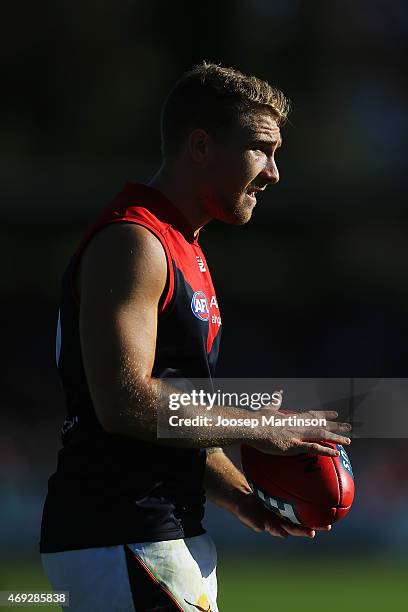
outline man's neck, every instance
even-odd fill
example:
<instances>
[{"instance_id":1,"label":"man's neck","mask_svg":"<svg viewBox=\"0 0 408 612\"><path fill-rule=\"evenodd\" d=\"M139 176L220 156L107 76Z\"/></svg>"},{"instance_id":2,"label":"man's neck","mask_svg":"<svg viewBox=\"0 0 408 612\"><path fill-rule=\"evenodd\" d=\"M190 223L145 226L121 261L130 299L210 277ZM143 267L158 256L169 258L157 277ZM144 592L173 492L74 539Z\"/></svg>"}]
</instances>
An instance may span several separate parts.
<instances>
[{"instance_id":1,"label":"man's neck","mask_svg":"<svg viewBox=\"0 0 408 612\"><path fill-rule=\"evenodd\" d=\"M162 193L182 214L188 222L196 236L202 226L209 222L212 219L205 213L203 203L197 192L195 192L191 183L188 179L184 180L183 174L180 170L172 169L163 164L158 171L148 183L148 186L156 189Z\"/></svg>"}]
</instances>

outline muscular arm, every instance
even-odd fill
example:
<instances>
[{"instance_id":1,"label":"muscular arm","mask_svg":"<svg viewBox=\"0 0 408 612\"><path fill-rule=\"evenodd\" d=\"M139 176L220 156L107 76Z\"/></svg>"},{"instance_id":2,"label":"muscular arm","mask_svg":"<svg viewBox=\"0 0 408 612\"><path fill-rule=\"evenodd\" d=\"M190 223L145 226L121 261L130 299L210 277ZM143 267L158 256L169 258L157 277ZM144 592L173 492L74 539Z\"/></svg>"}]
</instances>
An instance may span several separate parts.
<instances>
[{"instance_id":1,"label":"muscular arm","mask_svg":"<svg viewBox=\"0 0 408 612\"><path fill-rule=\"evenodd\" d=\"M104 428L110 433L138 438L157 443L172 446L205 447L223 446L245 439L250 444L261 444L261 448L267 452L311 452L330 455L336 452L320 444L304 441L282 431L269 433L264 428L255 429L238 427L225 440L225 427L208 427L194 428L194 438L189 438L187 430L179 439L157 439L157 416L159 410L167 410L169 393L174 392L165 381L154 378L152 372L155 354L159 302L166 285L167 271L166 257L160 241L146 228L130 223L115 223L101 230L88 245L81 262L79 280L80 304L80 333L82 356L89 389L98 419ZM214 406L211 417L247 417L248 413L243 409ZM326 439L336 439L337 443L347 444L345 438L328 431ZM196 416L197 410L192 407L185 407L183 416ZM331 431L340 431L340 424L331 423ZM333 417L333 413L322 413L321 416Z\"/></svg>"},{"instance_id":2,"label":"muscular arm","mask_svg":"<svg viewBox=\"0 0 408 612\"><path fill-rule=\"evenodd\" d=\"M167 265L164 251L158 240L145 228L131 224L114 224L106 228L92 240L83 257L80 272L80 333L82 354L89 388L97 415L103 427L113 434L126 428L126 434L147 438L155 437L158 392L151 377L156 344L158 303L165 286Z\"/></svg>"},{"instance_id":3,"label":"muscular arm","mask_svg":"<svg viewBox=\"0 0 408 612\"><path fill-rule=\"evenodd\" d=\"M94 238L85 252L81 263L79 287L80 295L80 336L84 366L91 395L98 418L105 430L111 433L139 438L161 444L177 446L201 447L230 444L235 440L224 440L225 428L195 428L194 440L185 436L180 439L157 439L157 414L160 409L167 410L169 393L173 391L165 381L153 378L152 374L156 345L158 310L159 301L166 285L167 267L166 257L162 246L157 238L145 228L134 224L115 224L104 229ZM213 416L226 415L226 410L214 407ZM194 408L185 407L186 416L195 416ZM236 413L242 416L244 411L235 408Z\"/></svg>"}]
</instances>

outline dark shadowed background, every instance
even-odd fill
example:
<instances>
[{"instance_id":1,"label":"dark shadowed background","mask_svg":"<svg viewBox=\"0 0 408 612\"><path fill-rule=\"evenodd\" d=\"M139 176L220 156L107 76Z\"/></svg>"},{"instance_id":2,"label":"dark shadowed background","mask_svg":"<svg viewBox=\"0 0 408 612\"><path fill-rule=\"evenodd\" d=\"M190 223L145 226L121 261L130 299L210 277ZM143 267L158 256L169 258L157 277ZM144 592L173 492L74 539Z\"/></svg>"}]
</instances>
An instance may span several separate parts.
<instances>
[{"instance_id":1,"label":"dark shadowed background","mask_svg":"<svg viewBox=\"0 0 408 612\"><path fill-rule=\"evenodd\" d=\"M282 180L260 197L251 223L241 228L212 223L202 231L200 240L211 268L224 319L219 377L406 377L408 320L407 99L406 73L408 6L403 0L314 1L298 0L242 0L204 3L115 0L60 2L14 2L2 14L1 56L3 60L0 126L1 217L2 423L0 430L0 527L3 580L0 588L46 586L38 564L39 521L48 478L55 467L64 407L54 363L54 339L61 273L85 229L128 179L148 182L160 163L159 113L164 97L176 78L203 58L259 76L282 89L292 101L293 111L283 131L284 144L277 157ZM320 534L315 541L279 541L251 533L223 512L209 507L207 524L220 549L220 591L225 610L245 610L243 585L252 610L270 610L288 572L294 581L305 565L318 573L334 559L339 565L328 583L335 592L344 579L364 575L366 579L349 586L348 607L366 604L374 584L385 585L370 601L371 611L381 601L397 601L404 588L392 566L405 563L408 540L408 459L406 439L354 441L350 453L356 477L357 497L350 515L329 534ZM296 590L305 609L315 603L316 593L328 597L320 583L308 589L306 584ZM389 569L380 571L377 558Z\"/></svg>"}]
</instances>

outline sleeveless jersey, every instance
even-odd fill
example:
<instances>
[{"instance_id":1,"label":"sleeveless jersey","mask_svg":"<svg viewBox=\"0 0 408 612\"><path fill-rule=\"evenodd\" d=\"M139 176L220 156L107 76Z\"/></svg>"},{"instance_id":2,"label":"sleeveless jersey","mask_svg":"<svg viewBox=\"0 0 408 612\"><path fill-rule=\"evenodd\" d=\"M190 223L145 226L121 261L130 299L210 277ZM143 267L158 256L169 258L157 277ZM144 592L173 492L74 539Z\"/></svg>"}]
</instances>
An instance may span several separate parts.
<instances>
[{"instance_id":1,"label":"sleeveless jersey","mask_svg":"<svg viewBox=\"0 0 408 612\"><path fill-rule=\"evenodd\" d=\"M137 183L128 182L123 190L103 212L97 223L90 228L71 259L63 277L56 346L57 367L65 398L67 414L61 430L62 447L58 454L57 471L49 478L41 529L40 551L44 553L118 544L169 540L199 535L205 532L201 524L205 499L203 485L206 456L205 450L179 448L150 443L134 438L109 434L100 425L90 396L82 359L79 330L79 300L75 288L75 275L82 253L94 235L109 224L119 222L131 222L146 227L159 239L165 252L168 266L166 287L159 304L156 350L152 376L160 378L213 378L218 354L221 321L217 300L205 257L187 221L170 201L156 189Z\"/></svg>"}]
</instances>

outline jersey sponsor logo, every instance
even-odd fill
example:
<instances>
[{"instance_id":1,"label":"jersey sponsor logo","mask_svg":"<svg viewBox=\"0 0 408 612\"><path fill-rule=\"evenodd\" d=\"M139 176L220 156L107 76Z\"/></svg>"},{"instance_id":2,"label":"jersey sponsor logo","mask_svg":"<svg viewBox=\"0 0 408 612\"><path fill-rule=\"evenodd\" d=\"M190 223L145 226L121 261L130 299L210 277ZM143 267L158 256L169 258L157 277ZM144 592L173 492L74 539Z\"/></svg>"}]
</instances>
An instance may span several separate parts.
<instances>
[{"instance_id":1,"label":"jersey sponsor logo","mask_svg":"<svg viewBox=\"0 0 408 612\"><path fill-rule=\"evenodd\" d=\"M204 263L201 257L200 256L196 256L196 258L199 268L200 271L204 273L205 271L206 273L206 268Z\"/></svg>"},{"instance_id":2,"label":"jersey sponsor logo","mask_svg":"<svg viewBox=\"0 0 408 612\"><path fill-rule=\"evenodd\" d=\"M208 305L208 301L206 295L203 291L196 291L193 295L191 302L191 308L194 315L198 318L203 321L208 321L210 316L209 306Z\"/></svg>"},{"instance_id":3,"label":"jersey sponsor logo","mask_svg":"<svg viewBox=\"0 0 408 612\"><path fill-rule=\"evenodd\" d=\"M222 325L221 316L216 314L212 314L211 321L211 323L216 325L219 327ZM219 311L219 308L217 300L215 295L212 295L210 302L210 309L215 308Z\"/></svg>"}]
</instances>

